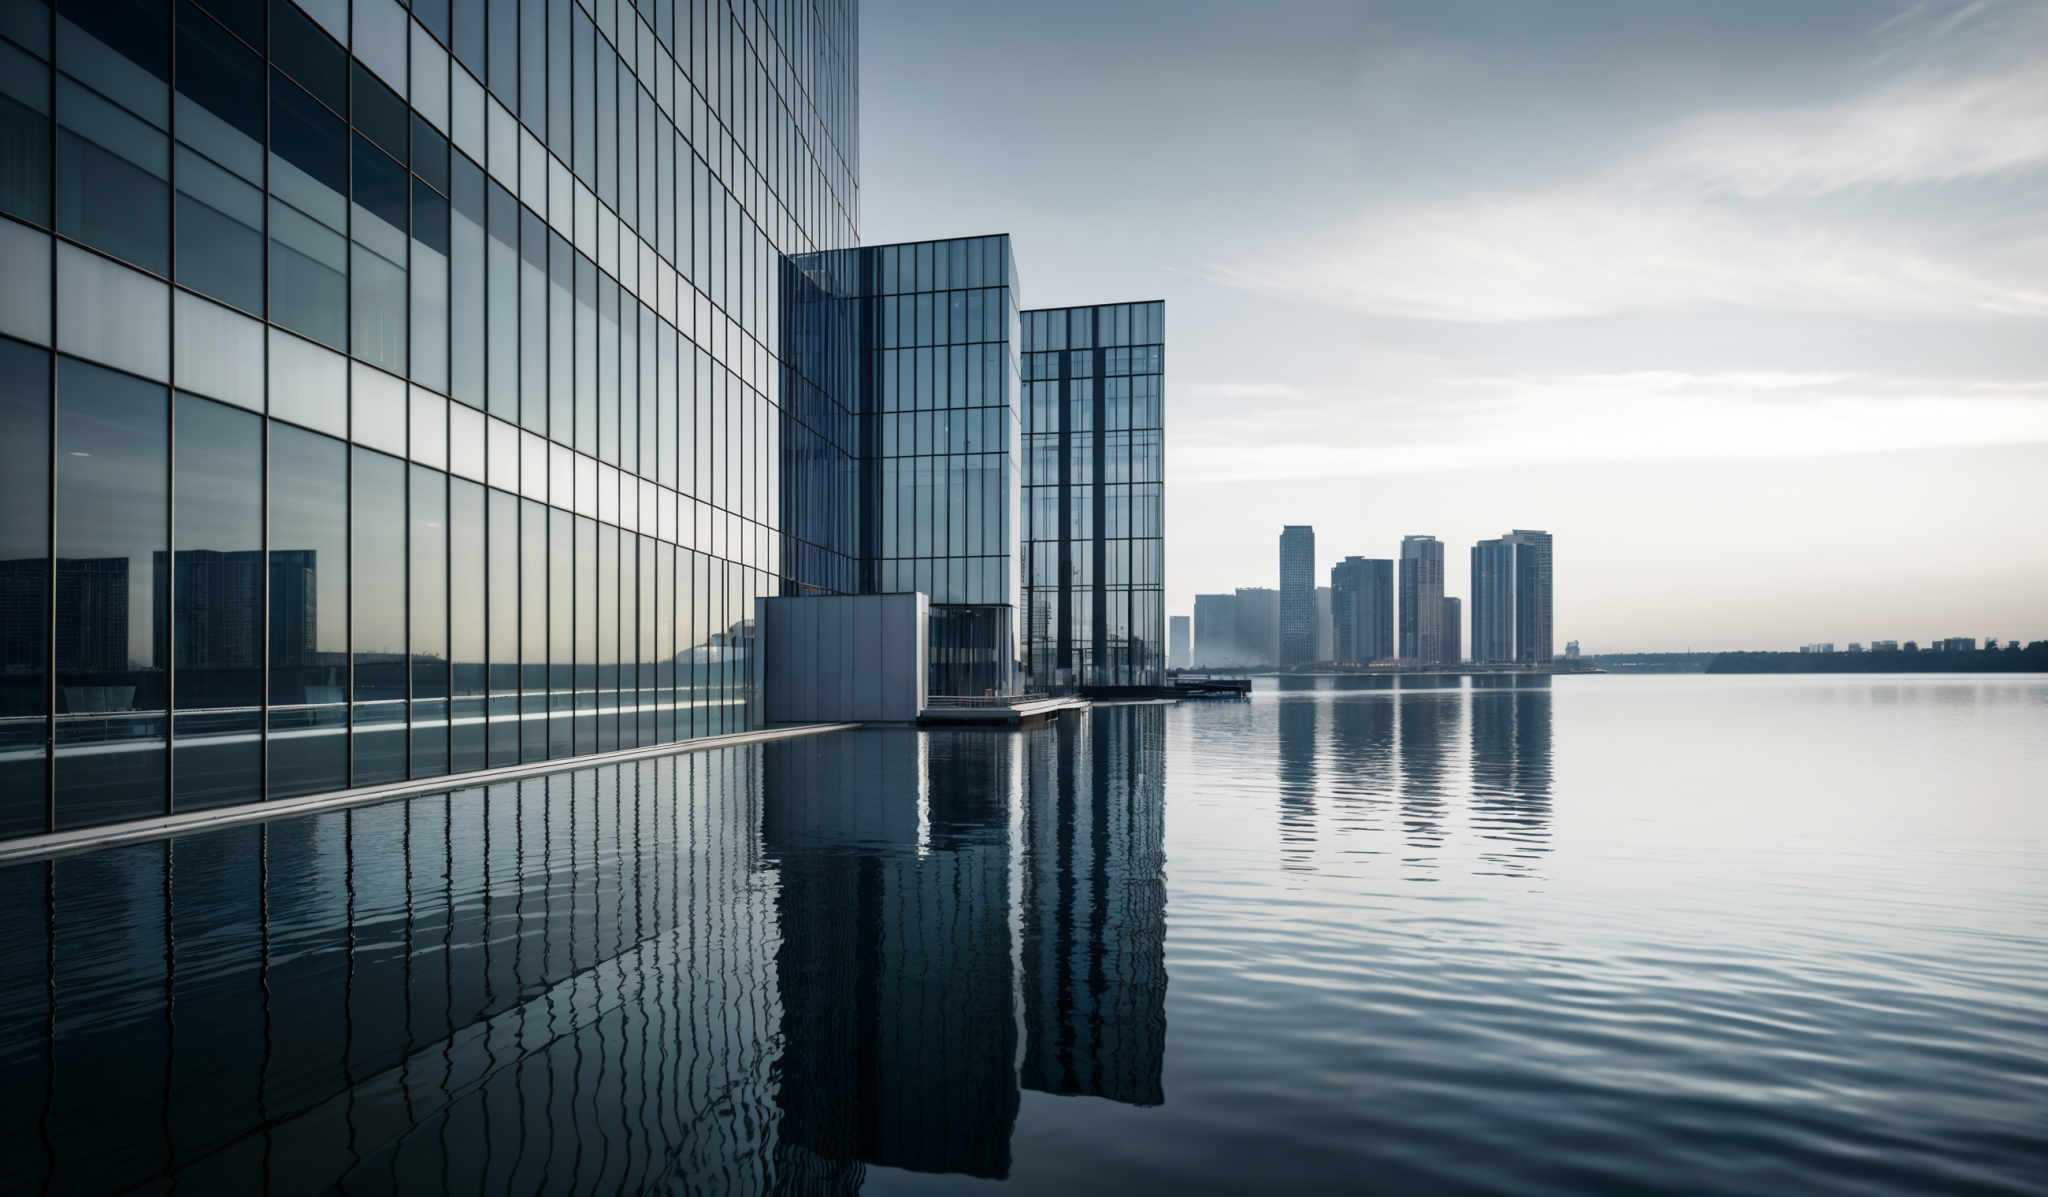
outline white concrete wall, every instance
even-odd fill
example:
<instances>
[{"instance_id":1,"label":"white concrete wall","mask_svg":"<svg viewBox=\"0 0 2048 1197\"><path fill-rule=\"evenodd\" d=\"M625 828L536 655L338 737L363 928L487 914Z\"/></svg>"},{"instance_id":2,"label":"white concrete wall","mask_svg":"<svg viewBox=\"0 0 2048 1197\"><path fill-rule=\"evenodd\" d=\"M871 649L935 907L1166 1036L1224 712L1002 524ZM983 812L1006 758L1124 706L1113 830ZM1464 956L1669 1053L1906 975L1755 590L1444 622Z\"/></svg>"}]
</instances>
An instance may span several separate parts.
<instances>
[{"instance_id":1,"label":"white concrete wall","mask_svg":"<svg viewBox=\"0 0 2048 1197\"><path fill-rule=\"evenodd\" d=\"M773 597L757 599L756 617L763 717L767 723L855 721L872 722L913 722L926 702L929 602L924 594L895 595Z\"/></svg>"}]
</instances>

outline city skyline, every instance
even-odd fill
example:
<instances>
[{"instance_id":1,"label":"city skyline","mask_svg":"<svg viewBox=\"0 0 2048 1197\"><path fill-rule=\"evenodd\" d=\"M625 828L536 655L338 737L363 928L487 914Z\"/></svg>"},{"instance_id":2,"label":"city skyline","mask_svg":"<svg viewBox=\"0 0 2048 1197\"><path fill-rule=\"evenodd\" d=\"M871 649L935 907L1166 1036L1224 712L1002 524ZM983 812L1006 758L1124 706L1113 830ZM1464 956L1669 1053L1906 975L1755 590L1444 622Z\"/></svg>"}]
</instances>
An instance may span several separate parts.
<instances>
[{"instance_id":1,"label":"city skyline","mask_svg":"<svg viewBox=\"0 0 2048 1197\"><path fill-rule=\"evenodd\" d=\"M1992 2L1644 5L1623 22L1596 8L1299 2L1278 19L1258 10L1050 4L1028 30L990 12L905 0L866 8L862 217L873 236L1000 223L1030 256L1033 302L1082 302L1134 273L1157 274L1177 315L1167 610L1266 576L1275 527L1315 523L1325 555L1380 554L1416 526L1447 543L1446 592L1470 595L1465 545L1500 534L1504 516L1570 537L1569 580L1556 595L1556 644L1579 638L1589 652L1786 647L1840 636L1840 595L1866 596L1855 622L1886 636L1945 626L2007 629L2024 640L2048 629L2048 563L2029 530L2048 466L2048 376L2038 186L2048 166L2039 120L2048 102L2029 52L2048 34L2040 6ZM1083 189L1056 206L1015 185L1125 170L1135 154L1149 197ZM1135 138L1105 134L1107 111L1123 112ZM1135 37L1151 51L1132 63L1118 49Z\"/></svg>"}]
</instances>

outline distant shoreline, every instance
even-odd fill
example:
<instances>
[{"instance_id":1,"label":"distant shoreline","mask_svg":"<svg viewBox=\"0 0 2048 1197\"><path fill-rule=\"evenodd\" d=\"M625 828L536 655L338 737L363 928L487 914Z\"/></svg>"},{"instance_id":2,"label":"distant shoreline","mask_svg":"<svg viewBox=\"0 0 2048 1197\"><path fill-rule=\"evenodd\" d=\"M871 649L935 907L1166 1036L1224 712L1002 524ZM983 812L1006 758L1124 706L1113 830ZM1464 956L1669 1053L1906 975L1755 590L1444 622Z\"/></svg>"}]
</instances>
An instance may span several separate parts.
<instances>
[{"instance_id":1,"label":"distant shoreline","mask_svg":"<svg viewBox=\"0 0 2048 1197\"><path fill-rule=\"evenodd\" d=\"M2015 673L2048 672L2048 641L2036 641L2023 648L1967 651L1876 651L1820 653L1785 652L1733 652L1686 654L1607 654L1586 659L1610 673L1804 674L1918 673Z\"/></svg>"}]
</instances>

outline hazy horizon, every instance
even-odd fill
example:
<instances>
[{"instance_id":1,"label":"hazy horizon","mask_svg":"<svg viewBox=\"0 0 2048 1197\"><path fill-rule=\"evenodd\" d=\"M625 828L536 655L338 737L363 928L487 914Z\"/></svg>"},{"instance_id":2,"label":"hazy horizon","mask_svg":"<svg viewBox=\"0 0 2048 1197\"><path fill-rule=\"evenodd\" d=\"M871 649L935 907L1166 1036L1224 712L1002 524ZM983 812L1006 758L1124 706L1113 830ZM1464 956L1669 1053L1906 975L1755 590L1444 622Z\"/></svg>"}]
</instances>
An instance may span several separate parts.
<instances>
[{"instance_id":1,"label":"hazy horizon","mask_svg":"<svg viewBox=\"0 0 2048 1197\"><path fill-rule=\"evenodd\" d=\"M862 27L861 236L870 243L998 230L1013 233L1027 307L1159 297L1167 301L1167 613L1189 614L1194 594L1276 584L1280 526L1315 526L1319 585L1341 556L1396 557L1401 535L1428 532L1446 543L1446 592L1468 598L1468 546L1517 526L1556 536L1556 638L1591 652L1790 648L1814 640L2048 637L2048 556L2038 532L2048 468L2048 284L2048 5L2019 1L1678 5L1421 0L1366 4L1034 6L1029 22L1008 10L908 0L867 0Z\"/></svg>"}]
</instances>

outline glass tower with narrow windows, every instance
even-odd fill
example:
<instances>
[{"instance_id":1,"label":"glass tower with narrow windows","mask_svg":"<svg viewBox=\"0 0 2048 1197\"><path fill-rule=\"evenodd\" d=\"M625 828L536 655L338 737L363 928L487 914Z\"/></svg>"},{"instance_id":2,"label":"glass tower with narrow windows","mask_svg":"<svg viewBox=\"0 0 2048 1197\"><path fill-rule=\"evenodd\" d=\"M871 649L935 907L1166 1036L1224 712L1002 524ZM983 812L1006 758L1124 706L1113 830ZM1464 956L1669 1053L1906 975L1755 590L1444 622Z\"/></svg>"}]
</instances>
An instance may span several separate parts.
<instances>
[{"instance_id":1,"label":"glass tower with narrow windows","mask_svg":"<svg viewBox=\"0 0 2048 1197\"><path fill-rule=\"evenodd\" d=\"M1278 665L1283 668L1314 661L1316 657L1317 601L1315 578L1315 543L1313 526L1290 525L1283 528L1279 546L1280 612Z\"/></svg>"},{"instance_id":2,"label":"glass tower with narrow windows","mask_svg":"<svg viewBox=\"0 0 2048 1197\"><path fill-rule=\"evenodd\" d=\"M1156 301L1026 311L1023 315L1024 423L1024 666L1033 687L1125 688L1162 686L1165 676L1163 461L1164 304Z\"/></svg>"},{"instance_id":3,"label":"glass tower with narrow windows","mask_svg":"<svg viewBox=\"0 0 2048 1197\"><path fill-rule=\"evenodd\" d=\"M857 244L857 10L852 0L741 7L713 0L216 0L5 0L0 33L0 835L18 835L737 731L749 725L752 598L793 588L857 588L856 423L793 379L782 314L785 258ZM920 342L909 371L954 367L951 333ZM949 529L945 546L890 562L969 558ZM1005 571L992 566L971 593L1006 594Z\"/></svg>"},{"instance_id":4,"label":"glass tower with narrow windows","mask_svg":"<svg viewBox=\"0 0 2048 1197\"><path fill-rule=\"evenodd\" d=\"M1348 556L1331 568L1331 581L1334 653L1336 661L1364 665L1396 658L1394 587L1394 561Z\"/></svg>"},{"instance_id":5,"label":"glass tower with narrow windows","mask_svg":"<svg viewBox=\"0 0 2048 1197\"><path fill-rule=\"evenodd\" d=\"M1470 552L1470 573L1473 603L1472 612L1471 656L1475 663L1497 664L1515 661L1514 626L1515 622L1514 543L1505 538L1476 542Z\"/></svg>"},{"instance_id":6,"label":"glass tower with narrow windows","mask_svg":"<svg viewBox=\"0 0 2048 1197\"><path fill-rule=\"evenodd\" d=\"M1443 611L1443 557L1441 541L1430 535L1410 535L1403 538L1399 569L1400 600L1398 653L1402 660L1418 664L1436 664L1444 661L1441 622Z\"/></svg>"},{"instance_id":7,"label":"glass tower with narrow windows","mask_svg":"<svg viewBox=\"0 0 2048 1197\"><path fill-rule=\"evenodd\" d=\"M791 593L925 593L931 600L928 689L938 695L1014 694L1019 685L1017 620L1019 447L1016 269L1007 235L855 248L794 256L786 263L783 308L791 366L784 407L784 492Z\"/></svg>"}]
</instances>

